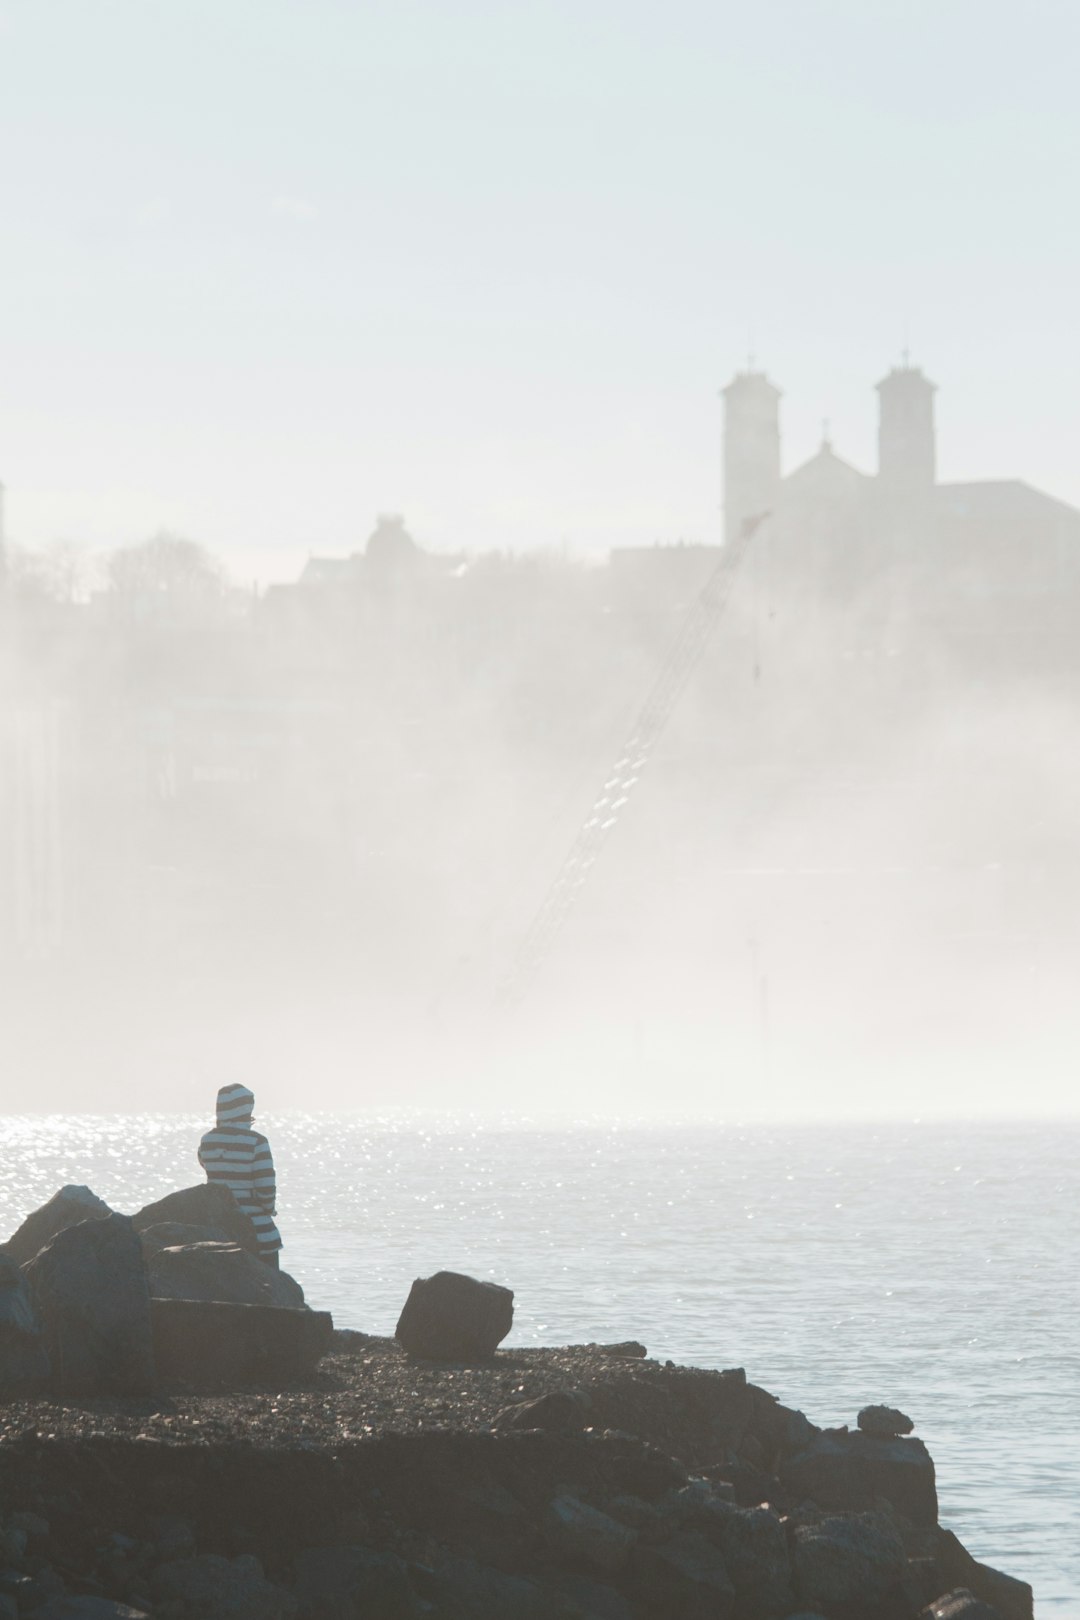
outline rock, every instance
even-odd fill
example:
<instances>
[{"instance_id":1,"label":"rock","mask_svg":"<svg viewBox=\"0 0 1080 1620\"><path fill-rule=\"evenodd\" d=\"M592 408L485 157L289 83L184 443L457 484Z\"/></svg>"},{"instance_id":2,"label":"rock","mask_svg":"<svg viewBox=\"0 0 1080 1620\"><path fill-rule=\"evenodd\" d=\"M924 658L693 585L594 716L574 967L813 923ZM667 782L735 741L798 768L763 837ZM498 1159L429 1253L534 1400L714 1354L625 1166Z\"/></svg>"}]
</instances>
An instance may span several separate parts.
<instances>
[{"instance_id":1,"label":"rock","mask_svg":"<svg viewBox=\"0 0 1080 1620\"><path fill-rule=\"evenodd\" d=\"M172 1221L168 1221L138 1230L147 1262L160 1249L204 1242L228 1243L233 1241L222 1227L203 1227Z\"/></svg>"},{"instance_id":2,"label":"rock","mask_svg":"<svg viewBox=\"0 0 1080 1620\"><path fill-rule=\"evenodd\" d=\"M936 1600L921 1611L919 1620L1003 1620L1000 1611L975 1597L970 1591L964 1588L958 1588Z\"/></svg>"},{"instance_id":3,"label":"rock","mask_svg":"<svg viewBox=\"0 0 1080 1620\"><path fill-rule=\"evenodd\" d=\"M267 1306L181 1300L153 1299L150 1306L159 1378L163 1383L206 1392L237 1389L258 1381L287 1382L310 1373L332 1345L333 1325L330 1313Z\"/></svg>"},{"instance_id":4,"label":"rock","mask_svg":"<svg viewBox=\"0 0 1080 1620\"><path fill-rule=\"evenodd\" d=\"M1 1250L22 1267L62 1230L84 1221L103 1219L112 1213L109 1207L86 1186L66 1184L46 1204L30 1214Z\"/></svg>"},{"instance_id":5,"label":"rock","mask_svg":"<svg viewBox=\"0 0 1080 1620\"><path fill-rule=\"evenodd\" d=\"M6 1528L0 1529L0 1561L6 1564L20 1565L26 1556L29 1538L26 1532L8 1524Z\"/></svg>"},{"instance_id":6,"label":"rock","mask_svg":"<svg viewBox=\"0 0 1080 1620\"><path fill-rule=\"evenodd\" d=\"M645 1345L633 1340L607 1344L589 1344L585 1348L607 1357L618 1359L630 1359L634 1360L647 1358L647 1349Z\"/></svg>"},{"instance_id":7,"label":"rock","mask_svg":"<svg viewBox=\"0 0 1080 1620\"><path fill-rule=\"evenodd\" d=\"M554 1601L549 1605L548 1616L564 1613L568 1620L634 1620L633 1610L625 1597L611 1586L579 1573L563 1573L546 1578L543 1589L552 1595Z\"/></svg>"},{"instance_id":8,"label":"rock","mask_svg":"<svg viewBox=\"0 0 1080 1620\"><path fill-rule=\"evenodd\" d=\"M230 1559L214 1554L204 1554L190 1559L161 1564L151 1576L151 1589L155 1606L176 1603L206 1620L293 1620L299 1611L296 1599L288 1592L266 1580L259 1560L249 1554Z\"/></svg>"},{"instance_id":9,"label":"rock","mask_svg":"<svg viewBox=\"0 0 1080 1620\"><path fill-rule=\"evenodd\" d=\"M417 1591L435 1620L580 1620L580 1611L553 1600L550 1592L529 1579L484 1566L472 1558L440 1557L436 1565L411 1565L410 1574ZM373 1620L377 1613L374 1609L368 1612ZM368 1620L368 1613L360 1612Z\"/></svg>"},{"instance_id":10,"label":"rock","mask_svg":"<svg viewBox=\"0 0 1080 1620\"><path fill-rule=\"evenodd\" d=\"M406 1353L420 1359L442 1361L488 1360L511 1329L513 1316L513 1292L508 1288L444 1270L426 1279L415 1279L395 1329L395 1336Z\"/></svg>"},{"instance_id":11,"label":"rock","mask_svg":"<svg viewBox=\"0 0 1080 1620\"><path fill-rule=\"evenodd\" d=\"M8 1528L20 1530L25 1533L31 1542L45 1540L50 1536L50 1523L40 1515L30 1511L17 1511L10 1514L8 1521Z\"/></svg>"},{"instance_id":12,"label":"rock","mask_svg":"<svg viewBox=\"0 0 1080 1620\"><path fill-rule=\"evenodd\" d=\"M883 1438L863 1432L826 1431L818 1435L809 1446L780 1463L780 1483L798 1500L810 1500L823 1509L859 1512L872 1509L877 1499L882 1497L917 1527L935 1526L938 1511L934 1464L921 1440L913 1438Z\"/></svg>"},{"instance_id":13,"label":"rock","mask_svg":"<svg viewBox=\"0 0 1080 1620\"><path fill-rule=\"evenodd\" d=\"M62 1396L148 1393L156 1384L149 1296L140 1243L129 1218L115 1213L65 1227L23 1268L41 1322L50 1363L50 1389Z\"/></svg>"},{"instance_id":14,"label":"rock","mask_svg":"<svg viewBox=\"0 0 1080 1620\"><path fill-rule=\"evenodd\" d=\"M503 1409L495 1416L494 1425L497 1429L514 1430L526 1430L537 1429L555 1433L579 1433L588 1423L589 1396L583 1391L552 1391L535 1399L519 1403Z\"/></svg>"},{"instance_id":15,"label":"rock","mask_svg":"<svg viewBox=\"0 0 1080 1620\"><path fill-rule=\"evenodd\" d=\"M66 1594L64 1582L50 1567L42 1566L32 1575L9 1569L0 1572L0 1593L13 1598L20 1616L26 1613L40 1613L44 1605Z\"/></svg>"},{"instance_id":16,"label":"rock","mask_svg":"<svg viewBox=\"0 0 1080 1620\"><path fill-rule=\"evenodd\" d=\"M774 1472L783 1458L810 1445L821 1431L800 1411L786 1407L768 1392L754 1385L747 1385L751 1406L749 1430L745 1437L733 1435L729 1443L736 1448L743 1459L755 1467Z\"/></svg>"},{"instance_id":17,"label":"rock","mask_svg":"<svg viewBox=\"0 0 1080 1620\"><path fill-rule=\"evenodd\" d=\"M268 1265L234 1242L199 1242L159 1248L149 1256L147 1267L151 1295L155 1298L195 1300L214 1300L239 1304L257 1304L297 1309L305 1307L303 1289L291 1276Z\"/></svg>"},{"instance_id":18,"label":"rock","mask_svg":"<svg viewBox=\"0 0 1080 1620\"><path fill-rule=\"evenodd\" d=\"M914 1422L902 1412L884 1405L871 1405L860 1410L857 1416L858 1429L869 1434L885 1438L901 1436L910 1434L914 1428Z\"/></svg>"},{"instance_id":19,"label":"rock","mask_svg":"<svg viewBox=\"0 0 1080 1620\"><path fill-rule=\"evenodd\" d=\"M45 1389L49 1371L49 1363L40 1320L33 1304L29 1287L15 1260L0 1252L0 1399L29 1398Z\"/></svg>"},{"instance_id":20,"label":"rock","mask_svg":"<svg viewBox=\"0 0 1080 1620\"><path fill-rule=\"evenodd\" d=\"M184 1225L216 1229L227 1239L257 1255L259 1245L253 1224L238 1206L230 1190L221 1184L202 1183L195 1186L177 1191L143 1208L133 1218L136 1230L141 1233L156 1225L175 1222Z\"/></svg>"},{"instance_id":21,"label":"rock","mask_svg":"<svg viewBox=\"0 0 1080 1620\"><path fill-rule=\"evenodd\" d=\"M377 1615L384 1620L411 1620L425 1612L410 1583L405 1563L393 1554L360 1547L331 1547L303 1551L296 1559L293 1592L298 1604L298 1620L353 1620L355 1616Z\"/></svg>"},{"instance_id":22,"label":"rock","mask_svg":"<svg viewBox=\"0 0 1080 1620\"><path fill-rule=\"evenodd\" d=\"M80 1595L66 1595L52 1600L43 1607L34 1611L35 1620L149 1620L147 1612L100 1596Z\"/></svg>"},{"instance_id":23,"label":"rock","mask_svg":"<svg viewBox=\"0 0 1080 1620\"><path fill-rule=\"evenodd\" d=\"M657 1546L639 1547L634 1556L635 1594L640 1591L648 1607L648 1611L664 1618L682 1616L712 1620L731 1620L734 1610L735 1590L728 1576L723 1556L719 1549L698 1532L686 1531Z\"/></svg>"},{"instance_id":24,"label":"rock","mask_svg":"<svg viewBox=\"0 0 1080 1620\"><path fill-rule=\"evenodd\" d=\"M785 1528L778 1513L766 1505L734 1511L726 1520L719 1540L728 1576L735 1590L734 1620L768 1620L789 1614L795 1600L791 1561Z\"/></svg>"},{"instance_id":25,"label":"rock","mask_svg":"<svg viewBox=\"0 0 1080 1620\"><path fill-rule=\"evenodd\" d=\"M792 1559L798 1600L808 1606L818 1605L825 1613L860 1620L878 1614L904 1620L911 1610L906 1587L907 1559L903 1545L891 1523L881 1514L864 1513L825 1517L816 1523L798 1525L793 1534Z\"/></svg>"},{"instance_id":26,"label":"rock","mask_svg":"<svg viewBox=\"0 0 1080 1620\"><path fill-rule=\"evenodd\" d=\"M159 1562L168 1562L188 1557L196 1550L196 1539L193 1527L189 1521L177 1515L158 1515L149 1522L155 1560ZM130 1546L129 1551L135 1550Z\"/></svg>"},{"instance_id":27,"label":"rock","mask_svg":"<svg viewBox=\"0 0 1080 1620\"><path fill-rule=\"evenodd\" d=\"M544 1520L544 1537L550 1549L572 1565L608 1574L616 1574L626 1567L637 1539L636 1533L623 1524L565 1492L550 1501Z\"/></svg>"},{"instance_id":28,"label":"rock","mask_svg":"<svg viewBox=\"0 0 1080 1620\"><path fill-rule=\"evenodd\" d=\"M733 1501L734 1494L729 1484L698 1477L667 1493L656 1506L657 1517L667 1536L683 1530L698 1529L718 1540L728 1520L739 1512Z\"/></svg>"},{"instance_id":29,"label":"rock","mask_svg":"<svg viewBox=\"0 0 1080 1620\"><path fill-rule=\"evenodd\" d=\"M951 1531L941 1531L938 1540L938 1556L950 1587L969 1590L976 1598L1000 1611L1003 1620L1033 1620L1033 1591L1028 1584L975 1560Z\"/></svg>"}]
</instances>

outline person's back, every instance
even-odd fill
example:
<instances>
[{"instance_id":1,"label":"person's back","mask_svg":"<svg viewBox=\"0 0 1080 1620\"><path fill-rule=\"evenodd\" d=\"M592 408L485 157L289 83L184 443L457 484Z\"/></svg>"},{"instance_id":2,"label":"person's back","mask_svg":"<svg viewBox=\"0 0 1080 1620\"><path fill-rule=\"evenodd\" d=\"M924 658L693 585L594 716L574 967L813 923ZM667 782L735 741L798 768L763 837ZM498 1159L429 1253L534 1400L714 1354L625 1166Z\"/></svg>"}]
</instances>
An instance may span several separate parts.
<instances>
[{"instance_id":1,"label":"person's back","mask_svg":"<svg viewBox=\"0 0 1080 1620\"><path fill-rule=\"evenodd\" d=\"M260 1258L270 1265L277 1265L282 1242L275 1223L276 1203L276 1177L270 1148L266 1138L253 1129L254 1095L247 1087L236 1084L220 1088L217 1099L217 1125L202 1136L197 1157L209 1181L228 1186L240 1208L251 1218L258 1240Z\"/></svg>"}]
</instances>

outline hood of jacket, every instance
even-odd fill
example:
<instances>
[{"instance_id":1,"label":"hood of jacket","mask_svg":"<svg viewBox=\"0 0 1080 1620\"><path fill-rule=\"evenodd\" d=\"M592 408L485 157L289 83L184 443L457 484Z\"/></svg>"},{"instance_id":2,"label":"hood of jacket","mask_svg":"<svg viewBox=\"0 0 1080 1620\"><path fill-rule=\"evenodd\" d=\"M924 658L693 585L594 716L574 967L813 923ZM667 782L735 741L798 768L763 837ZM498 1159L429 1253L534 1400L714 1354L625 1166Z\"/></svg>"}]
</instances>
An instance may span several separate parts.
<instances>
[{"instance_id":1,"label":"hood of jacket","mask_svg":"<svg viewBox=\"0 0 1080 1620\"><path fill-rule=\"evenodd\" d=\"M222 1087L217 1094L216 1117L218 1127L250 1128L254 1109L254 1094L243 1085L235 1084Z\"/></svg>"}]
</instances>

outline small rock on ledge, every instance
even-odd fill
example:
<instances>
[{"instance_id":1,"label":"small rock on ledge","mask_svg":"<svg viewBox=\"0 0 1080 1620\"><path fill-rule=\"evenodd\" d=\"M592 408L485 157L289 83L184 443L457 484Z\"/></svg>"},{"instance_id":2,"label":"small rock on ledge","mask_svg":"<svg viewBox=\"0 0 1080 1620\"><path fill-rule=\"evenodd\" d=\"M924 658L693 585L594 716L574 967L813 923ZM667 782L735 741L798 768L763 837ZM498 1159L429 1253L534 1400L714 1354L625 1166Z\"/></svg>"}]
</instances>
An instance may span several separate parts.
<instances>
[{"instance_id":1,"label":"small rock on ledge","mask_svg":"<svg viewBox=\"0 0 1080 1620\"><path fill-rule=\"evenodd\" d=\"M910 1434L915 1426L913 1420L902 1412L884 1405L871 1405L860 1410L857 1416L857 1426L862 1432L885 1438L899 1437Z\"/></svg>"}]
</instances>

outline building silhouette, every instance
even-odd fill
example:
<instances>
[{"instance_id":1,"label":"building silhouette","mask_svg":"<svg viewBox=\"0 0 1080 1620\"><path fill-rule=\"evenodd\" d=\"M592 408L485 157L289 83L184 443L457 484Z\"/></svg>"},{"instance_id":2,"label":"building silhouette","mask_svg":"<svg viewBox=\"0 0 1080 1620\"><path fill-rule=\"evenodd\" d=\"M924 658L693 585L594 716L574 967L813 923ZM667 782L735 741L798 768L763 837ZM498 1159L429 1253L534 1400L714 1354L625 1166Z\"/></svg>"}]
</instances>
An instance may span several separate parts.
<instances>
[{"instance_id":1,"label":"building silhouette","mask_svg":"<svg viewBox=\"0 0 1080 1620\"><path fill-rule=\"evenodd\" d=\"M883 612L905 622L934 620L960 634L1006 637L1042 635L1063 654L1080 610L1080 511L1017 478L955 483L938 481L934 406L936 385L906 358L877 384L879 419L877 472L866 474L838 455L827 434L811 459L785 474L781 471L780 390L760 371L740 372L724 390L723 446L725 537L730 540L747 518L768 510L769 585L773 590L815 594L841 604L872 597Z\"/></svg>"}]
</instances>

